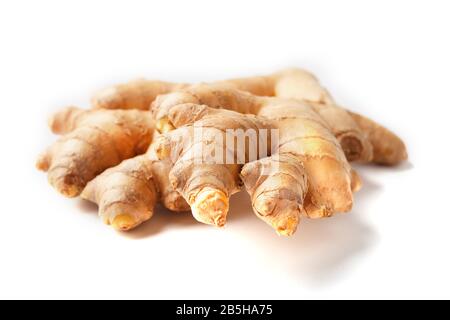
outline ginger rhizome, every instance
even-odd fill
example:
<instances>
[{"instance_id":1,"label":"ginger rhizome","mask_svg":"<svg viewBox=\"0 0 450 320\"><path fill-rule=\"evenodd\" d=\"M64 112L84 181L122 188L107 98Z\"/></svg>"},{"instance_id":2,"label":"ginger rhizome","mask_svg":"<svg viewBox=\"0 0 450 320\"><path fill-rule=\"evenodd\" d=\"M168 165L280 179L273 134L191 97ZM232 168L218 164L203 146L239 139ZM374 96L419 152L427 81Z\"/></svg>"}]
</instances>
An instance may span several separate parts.
<instances>
[{"instance_id":1,"label":"ginger rhizome","mask_svg":"<svg viewBox=\"0 0 450 320\"><path fill-rule=\"evenodd\" d=\"M225 224L229 206L229 197L240 190L241 182L239 175L242 165L235 161L238 157L238 152L243 151L243 162L249 162L249 148L255 146L246 145L240 150L237 144L227 143L227 130L245 130L253 129L256 135L256 144L259 140L260 129L269 130L273 127L270 122L256 117L226 110L214 109L203 105L185 104L172 109L170 115L171 120L178 128L159 137L155 143L155 150L160 160L169 159L174 164L169 174L169 179L174 189L180 193L190 206L194 217L201 222L221 227ZM201 132L196 135L195 128L200 128ZM270 135L266 135L266 139L270 139ZM227 158L234 160L227 162ZM269 145L266 141L263 145Z\"/></svg>"},{"instance_id":2,"label":"ginger rhizome","mask_svg":"<svg viewBox=\"0 0 450 320\"><path fill-rule=\"evenodd\" d=\"M371 162L387 165L394 165L406 160L407 156L405 145L400 138L382 126L377 124L371 120L349 111L337 105L326 89L322 87L316 78L306 71L299 69L288 69L269 76L229 80L210 85L202 85L185 86L182 90L168 94L160 95L153 103L153 109L157 110L155 116L157 130L164 132L173 128L167 121L167 112L172 106L183 103L189 103L206 104L212 107L220 107L229 102L228 94L222 90L220 95L215 94L211 87L217 86L223 88L224 86L262 96L273 96L301 101L314 109L319 116L323 119L342 147L348 161ZM255 110L246 110L250 113L255 113Z\"/></svg>"},{"instance_id":3,"label":"ginger rhizome","mask_svg":"<svg viewBox=\"0 0 450 320\"><path fill-rule=\"evenodd\" d=\"M81 195L82 198L98 204L99 208L99 215L106 224L110 224L116 229L125 231L133 228L144 222L152 217L158 199L164 206L173 211L188 211L189 207L181 195L172 188L168 178L171 167L171 162L157 159L153 149L151 147L147 153L124 161L120 164L105 171L87 184Z\"/></svg>"},{"instance_id":4,"label":"ginger rhizome","mask_svg":"<svg viewBox=\"0 0 450 320\"><path fill-rule=\"evenodd\" d=\"M222 227L225 223L228 213L230 196L244 187L249 194L255 214L282 235L290 235L294 233L302 216L313 218L327 217L339 212L349 212L353 203L353 193L362 186L359 177L347 161L371 162L394 166L407 158L405 145L396 135L373 121L337 105L329 93L312 74L300 69L288 69L266 76L241 78L196 85L144 80L139 80L105 89L92 98L92 109L67 108L55 115L50 121L52 131L62 136L38 159L37 168L48 172L48 181L63 195L71 197L78 196L98 204L101 220L119 230L129 230L151 218L158 201L172 211L190 211L198 221ZM274 137L266 133L277 129L277 145L266 154L251 154L251 147L247 141L244 145L228 144L228 130L254 131L257 144L271 144ZM205 156L204 150L216 155L214 161ZM203 131L200 136L196 134L198 127ZM218 152L223 159L217 162ZM231 157L235 162L224 161Z\"/></svg>"},{"instance_id":5,"label":"ginger rhizome","mask_svg":"<svg viewBox=\"0 0 450 320\"><path fill-rule=\"evenodd\" d=\"M220 104L220 108L227 108L244 113L252 113L260 115L256 118L267 123L264 128L277 128L279 132L279 145L270 157L247 163L242 170L242 179L251 197L254 210L257 215L270 224L280 233L292 234L296 229L302 213L313 218L329 216L336 212L346 212L352 208L352 171L338 142L321 117L309 105L297 100L272 97L259 97L241 91L218 85L211 86L205 85L195 92L197 99L210 105L219 106L212 101L225 97ZM171 125L180 128L168 134L187 129L179 124L180 113L185 118L192 114L197 115L202 114L197 110L192 111L192 105L180 104L168 109L168 120ZM217 118L209 122L207 128L214 126L219 129L234 127L226 122L226 117L221 114L225 111L217 111ZM195 116L190 119L197 124L204 126ZM175 101L169 95L165 98ZM181 121L184 126L188 121ZM156 104L154 112L158 113Z\"/></svg>"},{"instance_id":6,"label":"ginger rhizome","mask_svg":"<svg viewBox=\"0 0 450 320\"><path fill-rule=\"evenodd\" d=\"M327 90L323 88L315 76L303 69L291 68L270 75L226 80L214 83L261 96L275 96L283 98L300 100L314 108L327 124L340 143L348 160L366 162L373 161L382 164L390 164L382 154L372 155L372 147L384 142L369 138L377 136L364 131L369 126L362 122L359 116L338 106ZM128 83L111 87L103 90L92 98L94 107L113 109L119 108L128 109L133 108L147 110L152 102L160 95L183 90L188 93L190 85L148 80L139 80ZM394 134L388 137L397 141L393 142L404 150L397 153L398 159L389 158L389 161L400 162L406 159L404 144ZM157 125L160 131L166 131L164 118L161 114ZM383 126L378 129L384 131Z\"/></svg>"},{"instance_id":7,"label":"ginger rhizome","mask_svg":"<svg viewBox=\"0 0 450 320\"><path fill-rule=\"evenodd\" d=\"M110 109L133 109L148 110L150 103L155 100L158 95L173 92L189 86L186 84L177 84L168 82L153 80L138 79L131 82L110 87L99 91L92 97L91 101L93 108Z\"/></svg>"},{"instance_id":8,"label":"ginger rhizome","mask_svg":"<svg viewBox=\"0 0 450 320\"><path fill-rule=\"evenodd\" d=\"M150 112L138 110L85 110L73 107L68 107L57 113L49 120L49 125L53 133L63 135L39 157L37 164L38 169L48 172L49 183L65 196L74 197L80 194L88 182L106 169L119 164L124 160L146 152L152 139L154 124Z\"/></svg>"}]
</instances>

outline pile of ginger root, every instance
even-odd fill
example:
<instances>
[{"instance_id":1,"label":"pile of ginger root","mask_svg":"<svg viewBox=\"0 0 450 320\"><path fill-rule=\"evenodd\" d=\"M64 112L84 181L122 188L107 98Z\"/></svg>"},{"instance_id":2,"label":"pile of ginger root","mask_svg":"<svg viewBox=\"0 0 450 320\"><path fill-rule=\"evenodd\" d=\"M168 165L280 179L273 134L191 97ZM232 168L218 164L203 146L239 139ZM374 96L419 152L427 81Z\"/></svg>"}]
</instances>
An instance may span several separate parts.
<instances>
[{"instance_id":1,"label":"pile of ginger root","mask_svg":"<svg viewBox=\"0 0 450 320\"><path fill-rule=\"evenodd\" d=\"M49 125L53 133L60 135L59 139L38 157L37 168L47 173L49 183L65 197L80 197L97 204L102 221L118 230L126 231L134 228L151 218L158 201L170 210L178 212L191 211L194 218L201 222L219 227L225 226L229 205L229 196L243 189L249 194L255 214L282 235L289 236L295 232L302 217L317 219L352 210L353 193L361 188L361 180L349 163L354 162L394 166L407 159L406 147L400 138L387 129L367 118L338 105L327 91L311 73L301 69L291 68L268 75L197 84L175 83L142 79L104 89L93 96L90 109L68 107L58 112L49 119ZM199 153L194 151L200 148L218 148L235 160L238 155L238 146L221 143L229 129L256 132L259 141L272 139L266 132L277 132L277 143L268 154L251 158L248 146L244 146L242 161L226 162L201 161ZM200 126L202 130L201 139L194 139L195 131Z\"/></svg>"}]
</instances>

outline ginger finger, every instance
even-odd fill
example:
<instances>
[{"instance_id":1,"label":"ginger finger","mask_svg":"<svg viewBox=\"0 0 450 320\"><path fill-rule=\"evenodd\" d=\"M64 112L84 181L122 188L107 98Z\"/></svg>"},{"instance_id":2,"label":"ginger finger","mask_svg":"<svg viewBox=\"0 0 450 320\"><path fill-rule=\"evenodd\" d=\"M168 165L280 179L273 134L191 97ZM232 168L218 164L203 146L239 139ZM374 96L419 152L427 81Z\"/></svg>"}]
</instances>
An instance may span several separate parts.
<instances>
[{"instance_id":1,"label":"ginger finger","mask_svg":"<svg viewBox=\"0 0 450 320\"><path fill-rule=\"evenodd\" d=\"M99 215L106 224L111 224L115 229L125 231L133 228L145 221L151 218L156 201L156 189L152 173L151 164L147 163L145 154L126 160L117 166L108 169L88 183L81 194L81 198L99 204Z\"/></svg>"},{"instance_id":2,"label":"ginger finger","mask_svg":"<svg viewBox=\"0 0 450 320\"><path fill-rule=\"evenodd\" d=\"M378 164L387 165L396 165L403 161L407 160L408 156L405 144L399 137L389 130L373 121L363 116L353 112L350 112L353 118L362 130L367 133L369 140L373 147L373 162Z\"/></svg>"},{"instance_id":3,"label":"ginger finger","mask_svg":"<svg viewBox=\"0 0 450 320\"><path fill-rule=\"evenodd\" d=\"M155 148L160 159L170 158L174 164L170 174L170 180L174 188L184 197L191 207L192 212L197 221L221 227L225 224L229 206L229 197L234 193L240 190L241 182L239 178L239 174L242 164L248 161L252 153L250 147L259 147L259 130L264 129L270 129L271 124L252 116L246 116L235 112L224 110L217 110L201 105L186 104L173 109L170 114L177 124L185 124L196 120L195 124L188 124L161 136L157 141ZM241 129L244 134L251 131L257 140L253 146L248 140L243 144L230 144L228 138L229 130L237 130Z\"/></svg>"},{"instance_id":4,"label":"ginger finger","mask_svg":"<svg viewBox=\"0 0 450 320\"><path fill-rule=\"evenodd\" d=\"M308 216L328 216L336 212L348 212L352 206L351 177L351 170L346 160L345 156L336 139L331 133L326 125L310 106L294 100L287 100L275 98L260 98L264 102L258 114L262 116L277 121L277 125L280 131L279 136L279 146L276 154L282 155L287 154L291 155L304 167L308 180L308 205L305 209Z\"/></svg>"},{"instance_id":5,"label":"ginger finger","mask_svg":"<svg viewBox=\"0 0 450 320\"><path fill-rule=\"evenodd\" d=\"M188 211L189 207L182 197L172 188L169 182L168 177L171 166L170 162L157 160L151 148L146 154L126 160L117 166L108 169L88 183L81 195L82 198L98 204L99 206L99 215L106 224L111 224L116 230L126 231L131 229L146 221L152 217L156 201L159 200L169 209L173 211Z\"/></svg>"},{"instance_id":6,"label":"ginger finger","mask_svg":"<svg viewBox=\"0 0 450 320\"><path fill-rule=\"evenodd\" d=\"M114 86L101 90L92 97L91 101L93 108L114 109L131 109L148 110L150 105L158 95L174 91L177 91L188 85L184 84L178 84L161 81L139 79L127 83Z\"/></svg>"},{"instance_id":7,"label":"ginger finger","mask_svg":"<svg viewBox=\"0 0 450 320\"><path fill-rule=\"evenodd\" d=\"M52 132L52 133L62 135L69 133L74 130L77 126L78 122L83 115L85 115L86 111L77 107L69 106L54 114L48 119L48 125Z\"/></svg>"},{"instance_id":8,"label":"ginger finger","mask_svg":"<svg viewBox=\"0 0 450 320\"><path fill-rule=\"evenodd\" d=\"M239 190L237 181L234 177L238 175L239 171L236 165L209 164L203 161L202 151L199 150L204 144L213 145L223 150L223 146L221 146L215 141L216 135L221 137L222 133L218 130L214 129L207 130L206 136L202 135L201 141L194 142L194 127L184 127L179 129L172 131L156 140L157 152L160 160L166 161L170 160L174 163L173 167L169 175L169 179L174 189L180 193L190 206L193 215L198 221L220 227L224 225L225 223L229 205L229 197Z\"/></svg>"},{"instance_id":9,"label":"ginger finger","mask_svg":"<svg viewBox=\"0 0 450 320\"><path fill-rule=\"evenodd\" d=\"M272 172L271 177L266 179L271 187L271 193L265 192L266 184L260 189L258 184L247 182L245 178L252 180L249 168L256 164L248 164L244 166L242 177L248 191L253 200L254 212L275 228L281 234L289 235L295 232L303 206L308 217L324 217L329 216L336 212L345 212L350 210L352 206L352 172L336 139L331 133L321 117L317 115L312 107L299 101L268 97L259 97L227 87L213 86L202 86L203 92L200 99L215 106L232 109L246 113L250 110L259 114L262 118L257 119L269 119L271 126L279 129L279 145L275 151L274 157L270 157L264 160L265 166L277 168L278 172ZM182 126L191 123L198 123L198 118L208 119L208 115L221 113L225 111L198 106L194 112L191 108L193 104L186 104L171 107L167 118L174 127ZM291 181L286 178L286 172L292 173L297 180L291 193L286 191ZM282 214L276 211L271 215L266 213L266 208L274 207L274 203L281 210ZM308 177L308 188L304 188L304 174ZM215 127L221 122L215 120L210 126ZM308 202L303 202L308 189ZM177 172L177 176L181 176L183 172ZM224 97L221 104L216 103ZM275 195L280 198L275 201ZM210 92L205 94L209 87Z\"/></svg>"},{"instance_id":10,"label":"ginger finger","mask_svg":"<svg viewBox=\"0 0 450 320\"><path fill-rule=\"evenodd\" d=\"M206 105L209 107L218 109L223 108L245 114L256 114L258 105L251 102L253 95L240 91L231 88L227 85L216 85L201 84L195 85L181 91L159 96L154 102L151 107L153 115L156 120L156 126L157 130L163 133L171 130L175 127L170 121L169 116L171 109L180 105L186 105L190 104L199 105Z\"/></svg>"},{"instance_id":11,"label":"ginger finger","mask_svg":"<svg viewBox=\"0 0 450 320\"><path fill-rule=\"evenodd\" d=\"M152 139L153 127L153 121L149 112L134 110L84 110L71 107L60 111L50 122L53 131L65 134L60 138L40 156L37 162L37 168L48 172L49 183L65 196L72 197L79 195L87 183L107 168L117 165L123 160L145 152Z\"/></svg>"},{"instance_id":12,"label":"ginger finger","mask_svg":"<svg viewBox=\"0 0 450 320\"><path fill-rule=\"evenodd\" d=\"M301 215L304 214L304 199L307 193L308 187L307 179L305 171L301 163L291 155L285 155L273 156L245 164L241 172L241 176L247 191L251 196L253 210L257 216L275 229L278 234L286 236L292 235L296 230L300 220Z\"/></svg>"},{"instance_id":13,"label":"ginger finger","mask_svg":"<svg viewBox=\"0 0 450 320\"><path fill-rule=\"evenodd\" d=\"M253 113L275 122L277 127L280 131L280 146L279 154L292 154L297 157L297 162L302 162L307 173L310 186L310 196L307 210L308 216L328 216L336 212L345 212L350 210L352 205L351 183L352 179L350 167L338 142L330 131L328 126L311 105L295 100L290 100L273 97L260 97L225 86L213 85L198 85L189 88L186 92L176 93L179 99L184 93L212 107L229 109L243 113ZM187 123L172 116L170 109L182 109L176 105L177 99L172 99L170 94L165 97L160 105L165 108L163 113L171 125L175 127ZM191 121L195 121L192 111L184 112L174 112L184 117L191 114ZM156 104L155 114L158 116L160 110Z\"/></svg>"}]
</instances>

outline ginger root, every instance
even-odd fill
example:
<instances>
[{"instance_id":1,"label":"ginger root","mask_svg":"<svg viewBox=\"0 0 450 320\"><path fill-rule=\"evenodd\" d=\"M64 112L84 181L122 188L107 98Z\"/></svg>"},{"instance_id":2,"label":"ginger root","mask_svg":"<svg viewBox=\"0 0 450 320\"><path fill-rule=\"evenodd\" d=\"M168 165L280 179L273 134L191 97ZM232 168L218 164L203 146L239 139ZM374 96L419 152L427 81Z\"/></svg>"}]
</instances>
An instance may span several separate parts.
<instances>
[{"instance_id":1,"label":"ginger root","mask_svg":"<svg viewBox=\"0 0 450 320\"><path fill-rule=\"evenodd\" d=\"M180 193L190 206L194 217L201 222L221 227L225 224L229 206L229 197L240 190L241 184L239 175L242 165L237 160L239 151L243 151L242 162L245 163L249 161L249 142L240 150L237 144L227 143L227 130L245 130L253 129L257 136L256 143L259 143L259 133L261 129L270 130L272 126L270 122L250 115L244 115L233 111L214 109L203 105L185 104L172 109L170 115L171 120L178 129L169 132L159 137L155 142L155 151L160 160L169 160L174 164L169 174L169 179L174 189ZM201 132L196 133L196 128L201 128Z\"/></svg>"},{"instance_id":2,"label":"ginger root","mask_svg":"<svg viewBox=\"0 0 450 320\"><path fill-rule=\"evenodd\" d=\"M152 139L154 124L150 112L138 110L85 110L73 107L68 107L57 113L49 120L49 126L54 133L63 135L53 145L40 155L36 165L38 169L47 172L49 183L62 194L68 197L74 197L79 195L89 181L108 168L117 165L122 161L140 154L146 151Z\"/></svg>"},{"instance_id":3,"label":"ginger root","mask_svg":"<svg viewBox=\"0 0 450 320\"><path fill-rule=\"evenodd\" d=\"M323 120L311 106L300 101L271 97L261 97L220 85L201 85L196 92L197 99L210 105L230 109L244 113L257 113L260 125L256 128L277 128L279 132L279 145L270 157L245 164L242 170L242 179L252 199L252 204L256 214L271 225L281 234L291 235L295 231L302 213L312 218L329 216L336 212L348 212L352 206L352 171L338 142ZM186 124L195 124L208 129L237 128L227 122L227 114L223 109L212 112L211 108L202 107L194 104L179 104L168 109L168 119L170 124L178 129L167 133L185 137L190 135L186 130ZM200 120L205 111L215 116L207 124ZM184 176L186 169L182 167L173 177ZM185 185L181 185L181 192L185 191ZM212 175L212 170L203 174ZM198 165L192 168L199 169L202 165ZM201 176L195 175L202 182ZM247 129L249 125L240 128ZM217 172L217 167L213 168Z\"/></svg>"},{"instance_id":4,"label":"ginger root","mask_svg":"<svg viewBox=\"0 0 450 320\"><path fill-rule=\"evenodd\" d=\"M372 141L368 138L369 132L365 132L366 127L358 124L358 118L352 113L337 105L327 90L323 88L315 76L304 70L296 68L290 68L265 76L239 78L216 82L212 84L248 92L260 96L275 96L283 98L300 100L312 106L328 125L335 136L340 143L349 161L372 162L378 162L379 156L373 154ZM97 108L115 109L119 108L126 109L133 108L147 110L157 96L184 90L184 94L170 96L174 103L179 104L185 99L184 103L192 102L202 104L202 101L192 101L192 97L187 96L188 92L196 93L191 91L189 85L149 80L137 80L129 83L106 88L92 98L93 106ZM162 132L173 129L167 122L167 111L160 106L157 121L158 130ZM404 160L402 157L398 159L391 159L398 163ZM406 150L403 145L403 153ZM380 126L380 130L385 129Z\"/></svg>"},{"instance_id":5,"label":"ginger root","mask_svg":"<svg viewBox=\"0 0 450 320\"><path fill-rule=\"evenodd\" d=\"M121 84L100 90L91 98L92 108L111 109L131 109L148 110L150 103L155 100L158 95L176 91L188 86L187 84L177 84L168 82L153 80L138 79L125 84Z\"/></svg>"},{"instance_id":6,"label":"ginger root","mask_svg":"<svg viewBox=\"0 0 450 320\"><path fill-rule=\"evenodd\" d=\"M161 161L156 158L153 148L150 148L147 153L124 161L117 166L108 169L88 183L86 187L81 194L82 198L98 204L99 208L99 215L106 224L111 225L116 229L123 231L129 230L144 222L152 217L156 203L159 200L169 209L173 211L188 211L189 207L179 193L174 190L169 182L168 176L171 166L170 161Z\"/></svg>"},{"instance_id":7,"label":"ginger root","mask_svg":"<svg viewBox=\"0 0 450 320\"><path fill-rule=\"evenodd\" d=\"M367 118L338 106L328 92L312 74L300 69L288 69L266 76L231 79L209 84L190 85L157 81L139 80L105 89L93 97L91 110L69 107L54 115L49 122L52 132L63 135L40 156L37 162L38 169L48 172L48 181L63 195L73 197L80 195L84 199L97 203L102 220L118 230L129 230L150 219L158 201L174 212L191 210L197 221L221 227L226 223L230 196L244 187L250 195L255 214L275 229L278 234L288 236L295 232L302 216L313 218L329 217L335 213L349 211L353 203L353 195L362 185L359 177L347 161L371 162L388 165L395 165L407 159L406 147L400 138L390 131ZM243 144L229 144L229 130L255 133L256 141L244 140ZM266 154L252 152L254 143L259 151L263 145L272 145L272 149ZM272 130L278 130L278 137L272 136Z\"/></svg>"},{"instance_id":8,"label":"ginger root","mask_svg":"<svg viewBox=\"0 0 450 320\"><path fill-rule=\"evenodd\" d=\"M228 80L208 85L204 84L187 86L180 91L159 95L150 108L153 110L156 121L156 127L161 133L174 129L168 121L167 115L170 108L178 104L187 103L205 104L216 108L226 105L230 105L231 101L237 105L226 108L240 111L238 106L247 103L239 100L230 93L221 90L220 94L215 93L213 87L223 88L228 87L231 91L240 90L262 96L274 96L287 99L295 99L313 108L324 121L339 142L345 154L348 161L369 162L380 164L396 165L407 159L406 147L399 137L382 126L368 119L364 118L337 105L326 89L322 87L318 81L312 74L300 69L287 69L265 77L244 78ZM385 161L387 149L394 145L397 152L391 152L389 162ZM256 110L244 110L248 113L256 114Z\"/></svg>"}]
</instances>

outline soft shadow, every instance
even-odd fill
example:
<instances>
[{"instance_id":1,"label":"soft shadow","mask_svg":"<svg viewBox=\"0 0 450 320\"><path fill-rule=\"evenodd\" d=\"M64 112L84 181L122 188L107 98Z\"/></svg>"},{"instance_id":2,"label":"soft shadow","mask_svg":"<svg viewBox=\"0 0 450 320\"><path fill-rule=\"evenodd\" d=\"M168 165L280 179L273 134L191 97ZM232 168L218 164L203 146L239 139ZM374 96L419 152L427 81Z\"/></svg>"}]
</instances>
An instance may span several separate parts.
<instances>
[{"instance_id":1,"label":"soft shadow","mask_svg":"<svg viewBox=\"0 0 450 320\"><path fill-rule=\"evenodd\" d=\"M198 226L199 223L193 218L190 212L173 212L160 205L155 206L155 212L152 218L136 228L127 232L120 232L120 234L126 237L134 239L140 239L156 235L162 231L169 228L184 228L192 226Z\"/></svg>"},{"instance_id":2,"label":"soft shadow","mask_svg":"<svg viewBox=\"0 0 450 320\"><path fill-rule=\"evenodd\" d=\"M251 200L245 189L237 194L231 196L230 201L230 205L229 212L227 218L227 224L236 223L234 222L245 220L254 220L255 217L252 209Z\"/></svg>"},{"instance_id":3,"label":"soft shadow","mask_svg":"<svg viewBox=\"0 0 450 320\"><path fill-rule=\"evenodd\" d=\"M398 171L406 171L410 170L414 168L414 164L408 160L408 161L403 162L399 165L392 167L393 170Z\"/></svg>"},{"instance_id":4,"label":"soft shadow","mask_svg":"<svg viewBox=\"0 0 450 320\"><path fill-rule=\"evenodd\" d=\"M271 228L256 218L252 210L249 197L244 191L233 196L231 200L227 226L230 232L248 242L253 243L252 247L269 264L274 265L280 272L292 275L299 281L316 287L325 285L337 280L344 274L353 270L350 264L357 262L361 256L367 254L377 241L377 234L365 220L365 214L372 202L376 199L375 195L383 188L365 175L382 169L386 171L386 167L371 166L364 168L357 166L364 184L362 189L355 196L355 205L352 211L346 214L338 214L332 218L316 220L303 219L295 235L289 238L276 236ZM190 212L176 213L170 211L161 206L157 206L153 218L132 231L119 234L132 239L140 239L153 236L165 230L192 227L202 227L193 217ZM96 205L83 201L78 204L84 212L97 212ZM407 163L392 170L409 170L413 167L411 163Z\"/></svg>"},{"instance_id":5,"label":"soft shadow","mask_svg":"<svg viewBox=\"0 0 450 320\"><path fill-rule=\"evenodd\" d=\"M155 212L152 218L134 229L126 232L117 231L118 234L125 237L133 239L139 239L149 237L155 235L164 230L170 228L185 228L189 226L200 225L192 216L190 212L173 212L158 204L155 208ZM97 215L98 211L98 207L97 204L81 199L77 199L76 205L81 212L88 214L93 214Z\"/></svg>"},{"instance_id":6,"label":"soft shadow","mask_svg":"<svg viewBox=\"0 0 450 320\"><path fill-rule=\"evenodd\" d=\"M414 164L408 160L394 166L390 166L373 164L352 164L352 168L353 166L358 172L362 171L385 172L393 171L394 172L400 172L412 170L414 168Z\"/></svg>"},{"instance_id":7,"label":"soft shadow","mask_svg":"<svg viewBox=\"0 0 450 320\"><path fill-rule=\"evenodd\" d=\"M77 198L76 204L77 208L84 213L89 213L89 214L93 213L97 214L98 210L98 208L97 204L94 203L80 198L78 200Z\"/></svg>"},{"instance_id":8,"label":"soft shadow","mask_svg":"<svg viewBox=\"0 0 450 320\"><path fill-rule=\"evenodd\" d=\"M364 172L364 170L359 170L358 168L358 173L362 181L362 187L359 191L354 194L354 206L352 212L361 211L362 215L364 213L362 206L369 203L371 198L376 194L382 191L383 187L382 185L377 183L369 178Z\"/></svg>"},{"instance_id":9,"label":"soft shadow","mask_svg":"<svg viewBox=\"0 0 450 320\"><path fill-rule=\"evenodd\" d=\"M232 204L233 214L230 218L231 223L235 218L241 221L236 227L241 237L245 237L246 241L255 242L255 248L259 248L259 254L266 259L268 264L275 263L281 272L294 275L298 280L314 286L322 286L338 279L342 274L352 269L347 266L359 256L367 253L377 240L376 232L364 220L365 207L370 205L370 199L373 195L381 190L380 186L362 175L364 187L355 197L355 206L351 212L346 214L338 214L331 218L315 220L303 219L295 235L289 238L276 236L273 230L263 222L254 217L248 196L243 193L234 199L236 201Z\"/></svg>"},{"instance_id":10,"label":"soft shadow","mask_svg":"<svg viewBox=\"0 0 450 320\"><path fill-rule=\"evenodd\" d=\"M175 229L195 226L196 227L212 228L211 226L205 225L195 220L190 211L186 212L173 212L158 204L155 208L155 214L151 219L140 226L130 231L123 233L119 233L122 235L134 239L140 239L153 236L163 231L171 228ZM253 220L254 218L253 214L248 214L243 208L250 206L250 200L246 194L246 192L241 192L231 197L229 212L227 219L227 224L242 220Z\"/></svg>"}]
</instances>

